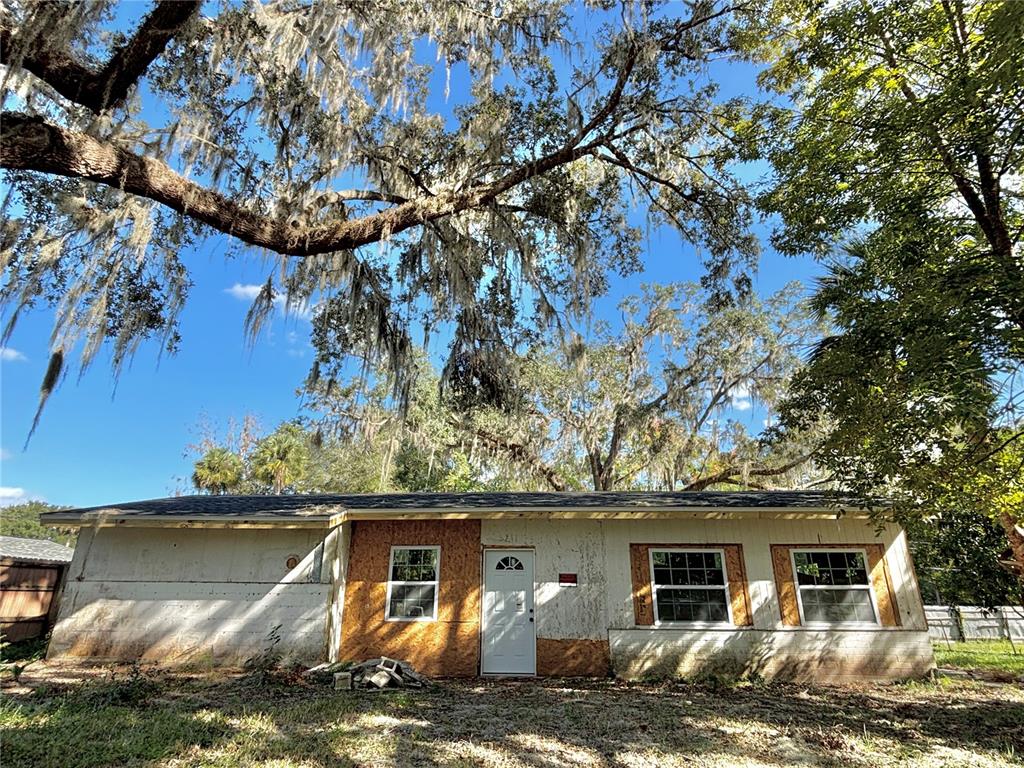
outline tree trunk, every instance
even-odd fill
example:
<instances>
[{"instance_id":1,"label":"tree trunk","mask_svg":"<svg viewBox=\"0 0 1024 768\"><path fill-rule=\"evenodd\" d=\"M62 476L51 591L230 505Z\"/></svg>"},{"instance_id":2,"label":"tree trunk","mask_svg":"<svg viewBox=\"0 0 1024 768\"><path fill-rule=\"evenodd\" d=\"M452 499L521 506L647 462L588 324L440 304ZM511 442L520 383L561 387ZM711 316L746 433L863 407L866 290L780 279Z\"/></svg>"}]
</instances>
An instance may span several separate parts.
<instances>
[{"instance_id":1,"label":"tree trunk","mask_svg":"<svg viewBox=\"0 0 1024 768\"><path fill-rule=\"evenodd\" d=\"M1012 552L1015 565L1016 574L1018 578L1024 581L1024 527L1008 513L1002 513L1000 516L1000 522L1005 530L1010 547Z\"/></svg>"}]
</instances>

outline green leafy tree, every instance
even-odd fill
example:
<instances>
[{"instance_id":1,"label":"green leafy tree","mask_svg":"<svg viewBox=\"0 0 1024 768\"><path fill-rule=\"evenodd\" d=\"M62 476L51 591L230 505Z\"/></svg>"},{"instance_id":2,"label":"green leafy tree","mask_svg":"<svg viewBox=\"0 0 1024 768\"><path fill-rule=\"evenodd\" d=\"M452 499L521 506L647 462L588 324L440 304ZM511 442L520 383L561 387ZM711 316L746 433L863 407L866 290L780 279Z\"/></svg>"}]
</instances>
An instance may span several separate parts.
<instances>
[{"instance_id":1,"label":"green leafy tree","mask_svg":"<svg viewBox=\"0 0 1024 768\"><path fill-rule=\"evenodd\" d=\"M115 0L42 3L12 0L0 15L0 61L12 99L5 101L0 158L11 192L4 199L3 261L7 274L0 297L12 315L43 300L57 305L52 384L59 380L67 351L84 339L84 366L109 341L116 371L146 337L178 347L177 319L192 281L180 254L216 233L274 263L246 324L255 334L280 295L293 307L315 302L323 357L339 360L356 346L384 363L402 387L412 369L409 313L429 328L450 322L462 344L515 336L524 325L545 324L560 313L581 313L607 285L609 271L628 273L638 269L636 232L626 220L637 201L654 226L669 225L707 256L709 273L724 291L735 267L752 261L757 242L744 231L750 213L746 196L726 167L741 148L728 130L737 105L717 98L706 64L728 48L732 5L705 0L666 3L656 12L647 1L580 6L561 0L504 3L493 13L460 0L392 0L350 3L273 0L257 3L155 1L133 30L115 29ZM435 86L453 72L467 85L449 100Z\"/></svg>"},{"instance_id":2,"label":"green leafy tree","mask_svg":"<svg viewBox=\"0 0 1024 768\"><path fill-rule=\"evenodd\" d=\"M37 501L30 501L24 503L0 508L0 535L27 538L48 540L67 545L74 545L76 538L75 532L71 531L51 528L40 523L40 514L57 511L68 508Z\"/></svg>"},{"instance_id":3,"label":"green leafy tree","mask_svg":"<svg viewBox=\"0 0 1024 768\"><path fill-rule=\"evenodd\" d=\"M924 519L918 516L908 518L904 521L910 549L924 599L952 605L977 605L988 608L1003 605L1024 604L1024 584L1011 566L1014 561L1003 528L989 517L972 509L949 509L938 515Z\"/></svg>"},{"instance_id":4,"label":"green leafy tree","mask_svg":"<svg viewBox=\"0 0 1024 768\"><path fill-rule=\"evenodd\" d=\"M194 486L200 490L216 494L221 494L238 491L242 484L244 468L243 460L239 455L224 447L213 447L206 452L195 464L192 480Z\"/></svg>"},{"instance_id":5,"label":"green leafy tree","mask_svg":"<svg viewBox=\"0 0 1024 768\"><path fill-rule=\"evenodd\" d=\"M519 406L510 410L478 409L461 423L471 436L508 461L536 474L553 490L586 487L597 490L636 488L691 490L735 486L753 488L801 485L817 478L809 461L810 444L795 440L770 446L757 429L753 434L738 416L757 403L770 413L784 392L802 351L821 330L799 305L797 285L764 300L751 296L724 307L713 307L696 285L647 286L643 295L625 299L620 306L623 329L614 331L608 323L598 323L589 338L552 336L535 345L518 363Z\"/></svg>"},{"instance_id":6,"label":"green leafy tree","mask_svg":"<svg viewBox=\"0 0 1024 768\"><path fill-rule=\"evenodd\" d=\"M1024 265L1016 251L1024 222L1024 201L1017 178L1024 160L1023 119L1024 75L1019 65L1024 49L1024 6L1016 2L973 2L965 0L822 4L796 1L775 3L753 31L758 40L755 50L768 64L761 83L788 97L791 105L768 109L764 137L776 178L758 201L764 211L781 216L782 224L772 241L788 254L808 251L826 255L855 228L867 226L912 244L920 234L925 248L916 253L915 263L925 265L936 242L945 244L944 259L930 264L940 282L952 272L977 284L963 299L983 304L1019 332L1024 330Z\"/></svg>"},{"instance_id":7,"label":"green leafy tree","mask_svg":"<svg viewBox=\"0 0 1024 768\"><path fill-rule=\"evenodd\" d=\"M256 445L250 460L252 475L254 479L271 487L275 494L282 494L288 487L293 487L307 474L310 457L309 448L307 443L308 437L300 426L287 423L281 425L277 430L259 441Z\"/></svg>"},{"instance_id":8,"label":"green leafy tree","mask_svg":"<svg viewBox=\"0 0 1024 768\"><path fill-rule=\"evenodd\" d=\"M1024 167L1024 67L1024 3L915 0L910 2L772 3L748 30L752 53L768 65L761 82L786 99L761 107L759 127L775 174L758 205L782 221L772 240L784 253L817 252L830 265L815 298L816 308L835 323L836 333L821 343L794 384L794 397L783 410L785 424L794 429L822 428L826 436L817 460L839 481L862 494L887 493L908 514L928 515L945 508L959 509L983 487L1017 482L1021 470L1015 459L1024 431L1019 371L1024 359L1024 270L1020 241L1024 228L1024 200L1019 183ZM999 521L1024 570L1024 508L984 500L973 507ZM842 241L848 246L836 255L832 249Z\"/></svg>"},{"instance_id":9,"label":"green leafy tree","mask_svg":"<svg viewBox=\"0 0 1024 768\"><path fill-rule=\"evenodd\" d=\"M646 288L645 294L622 302L623 329L597 322L587 338L551 332L518 356L507 359L501 381L489 379L493 369L468 355L456 369L445 369L440 383L424 359L405 415L378 381L368 386L362 377L341 385L330 379L316 379L307 395L309 407L321 414L321 425L353 437L392 434L407 465L399 474L407 485L411 480L402 473L429 461L427 475L436 478L438 465L449 478L466 462L496 488L548 490L646 488L695 490L720 487L770 487L804 485L819 479L811 462L812 438L769 441L760 428L754 433L737 417L756 402L771 413L799 361L799 352L817 336L820 328L800 305L796 286L762 301L752 295L720 308L709 304L707 294L693 284ZM488 387L505 387L500 409L477 394Z\"/></svg>"}]
</instances>

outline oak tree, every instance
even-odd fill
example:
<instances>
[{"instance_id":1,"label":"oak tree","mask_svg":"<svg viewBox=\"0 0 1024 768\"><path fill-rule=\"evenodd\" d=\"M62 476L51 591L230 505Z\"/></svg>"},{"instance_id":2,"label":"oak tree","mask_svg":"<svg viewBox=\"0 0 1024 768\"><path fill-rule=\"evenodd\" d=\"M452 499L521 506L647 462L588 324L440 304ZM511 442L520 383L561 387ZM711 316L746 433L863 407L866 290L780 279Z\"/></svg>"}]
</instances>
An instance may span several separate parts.
<instances>
[{"instance_id":1,"label":"oak tree","mask_svg":"<svg viewBox=\"0 0 1024 768\"><path fill-rule=\"evenodd\" d=\"M695 490L727 488L804 487L822 478L813 465L814 434L771 441L764 424L785 393L802 354L822 330L801 303L798 285L762 300L750 295L723 307L709 309L707 293L691 283L647 287L643 294L622 301L620 322L596 321L585 334L552 330L505 361L500 407L476 396L479 389L445 385L421 356L416 389L404 416L375 377L357 376L339 382L317 370L306 387L306 404L327 435L349 441L374 441L387 434L395 446L415 446L440 466L453 451L467 457L482 477L493 478L502 489L547 490L613 490L638 489ZM742 417L759 405L757 420ZM393 463L394 449L385 455L384 467Z\"/></svg>"},{"instance_id":2,"label":"oak tree","mask_svg":"<svg viewBox=\"0 0 1024 768\"><path fill-rule=\"evenodd\" d=\"M235 251L268 259L267 280L249 315L248 329L255 333L281 294L289 305L314 304L321 322L333 328L338 358L358 347L389 370L399 391L408 386L412 328L448 328L457 349L508 336L566 313L581 312L606 287L608 271L637 269L636 233L627 215L635 203L653 225L673 225L685 241L699 245L719 289L757 250L744 228L748 215L745 194L727 170L730 159L747 151L729 129L737 105L717 100L706 62L729 47L728 23L738 8L722 1L598 3L581 9L560 0L394 0L311 3L294 0L208 3L160 0L147 7L106 1L37 3L14 1L0 15L4 99L0 159L9 189L3 204L2 262L8 335L20 311L41 301L56 305L53 361L42 395L51 392L75 343L82 343L83 366L109 341L115 370L149 337L174 350L180 342L176 324L192 281L187 253L208 251L221 234Z\"/></svg>"}]
</instances>

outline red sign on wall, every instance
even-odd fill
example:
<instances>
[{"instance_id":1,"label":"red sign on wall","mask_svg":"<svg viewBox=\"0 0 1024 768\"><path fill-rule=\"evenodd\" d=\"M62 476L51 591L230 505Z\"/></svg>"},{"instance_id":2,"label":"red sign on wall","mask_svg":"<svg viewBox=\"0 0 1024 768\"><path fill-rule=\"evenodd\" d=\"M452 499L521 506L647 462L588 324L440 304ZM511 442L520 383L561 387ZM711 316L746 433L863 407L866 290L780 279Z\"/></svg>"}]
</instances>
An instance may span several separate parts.
<instances>
[{"instance_id":1,"label":"red sign on wall","mask_svg":"<svg viewBox=\"0 0 1024 768\"><path fill-rule=\"evenodd\" d=\"M571 587L576 587L578 584L578 578L576 573L559 573L558 580L560 586Z\"/></svg>"}]
</instances>

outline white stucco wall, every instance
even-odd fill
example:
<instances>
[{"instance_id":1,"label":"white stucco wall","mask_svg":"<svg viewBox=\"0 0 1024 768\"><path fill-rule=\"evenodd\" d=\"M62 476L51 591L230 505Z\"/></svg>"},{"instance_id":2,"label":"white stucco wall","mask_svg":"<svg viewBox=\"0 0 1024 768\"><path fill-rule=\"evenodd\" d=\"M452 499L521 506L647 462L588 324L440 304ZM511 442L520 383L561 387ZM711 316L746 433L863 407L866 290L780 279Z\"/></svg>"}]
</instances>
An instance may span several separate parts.
<instances>
[{"instance_id":1,"label":"white stucco wall","mask_svg":"<svg viewBox=\"0 0 1024 768\"><path fill-rule=\"evenodd\" d=\"M607 520L483 520L482 537L484 546L535 547L538 637L608 639L615 673L627 677L650 675L688 675L727 671L802 679L841 680L869 677L905 677L923 674L934 664L920 597L903 534L897 527L886 527L878 537L873 523L852 519L750 519ZM883 543L901 620L900 628L810 630L782 625L771 559L770 545L866 544ZM754 619L753 628L687 630L635 626L629 544L742 544ZM558 586L559 572L578 572L580 584L576 589Z\"/></svg>"},{"instance_id":2,"label":"white stucco wall","mask_svg":"<svg viewBox=\"0 0 1024 768\"><path fill-rule=\"evenodd\" d=\"M606 639L609 624L605 598L608 588L602 522L594 520L482 520L481 537L484 546L532 547L536 549L535 568L535 606L538 637L553 639ZM558 573L577 573L578 587L559 586Z\"/></svg>"},{"instance_id":3,"label":"white stucco wall","mask_svg":"<svg viewBox=\"0 0 1024 768\"><path fill-rule=\"evenodd\" d=\"M286 660L314 662L326 657L328 607L332 589L332 541L321 547L328 532L321 529L243 529L83 528L67 578L48 657L84 656L107 659L140 659L171 663L203 663L240 664L272 647L274 635L281 638L274 648ZM294 555L301 563L289 572L285 562Z\"/></svg>"},{"instance_id":4,"label":"white stucco wall","mask_svg":"<svg viewBox=\"0 0 1024 768\"><path fill-rule=\"evenodd\" d=\"M742 544L754 616L754 626L758 629L783 629L775 585L770 546L774 544L804 545L825 544L883 544L897 599L902 628L926 631L927 627L917 583L911 567L904 533L895 526L888 526L877 538L874 524L866 520L844 518L836 519L720 519L604 521L605 560L607 569L609 628L624 629L634 626L629 554L629 543L704 544Z\"/></svg>"}]
</instances>

